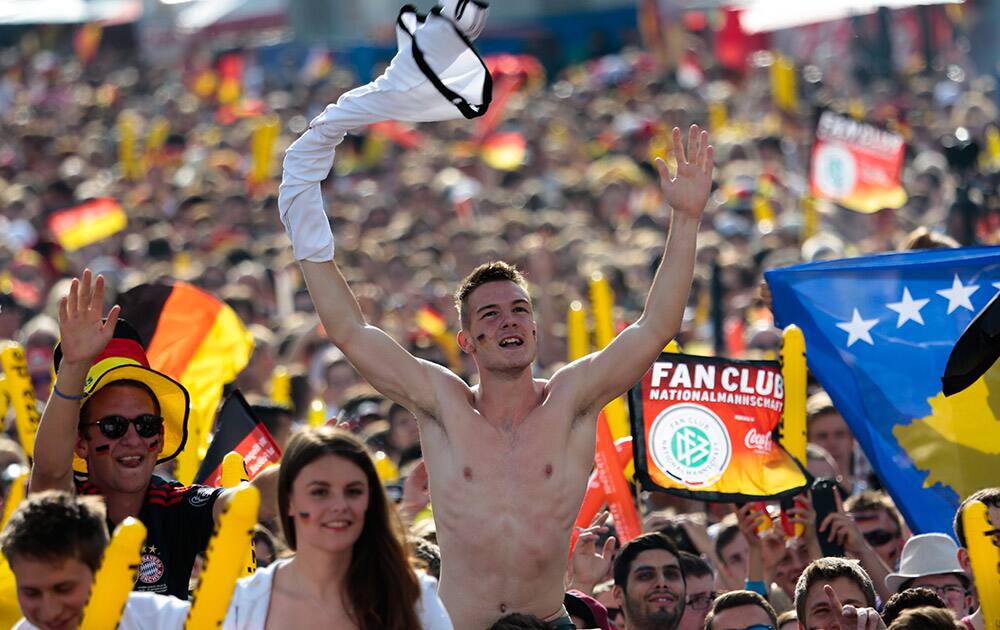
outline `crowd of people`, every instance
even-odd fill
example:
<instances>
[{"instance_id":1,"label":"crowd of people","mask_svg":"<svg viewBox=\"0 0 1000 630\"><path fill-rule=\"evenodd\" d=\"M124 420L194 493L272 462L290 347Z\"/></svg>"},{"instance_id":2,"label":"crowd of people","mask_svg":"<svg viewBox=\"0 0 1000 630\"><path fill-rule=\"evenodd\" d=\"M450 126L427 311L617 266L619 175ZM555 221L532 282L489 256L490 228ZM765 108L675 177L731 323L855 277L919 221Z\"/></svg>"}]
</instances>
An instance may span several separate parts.
<instances>
[{"instance_id":1,"label":"crowd of people","mask_svg":"<svg viewBox=\"0 0 1000 630\"><path fill-rule=\"evenodd\" d=\"M874 88L857 99L872 118L905 132L909 151L902 178L910 199L903 208L864 216L822 203L812 235L802 212L811 129L805 117L778 112L755 67L736 91L723 77L686 88L646 54L632 50L568 70L545 86L512 94L500 124L526 139L524 164L509 171L490 167L472 150L474 130L427 76L439 56L459 55L484 28L485 6L451 0L419 26L429 71L401 52L392 67L410 80L404 99L394 99L392 72L363 90L339 69L316 81L265 72L242 88L280 122L274 161L289 146L281 175L254 178L256 114L234 114L196 88L198 72L147 68L110 50L85 65L63 50L8 49L0 56L0 337L21 343L42 414L30 468L30 493L0 534L0 549L16 578L22 628L77 627L112 528L131 515L150 531L122 628L180 628L209 538L235 492L172 481L187 414L185 387L150 366L135 322L121 320L115 296L143 283L183 280L217 295L235 310L255 338L253 356L234 382L282 449L282 463L252 480L263 498L255 541L257 572L237 584L224 628L558 629L984 628L960 516L969 500L982 501L1000 524L1000 488L983 488L958 508L954 533L912 535L829 397L813 382L807 406L808 469L815 478L833 481L839 509L819 521L808 494L786 512L799 534L785 532L772 506L708 504L663 494L641 494L644 534L620 546L612 519L603 512L570 543L570 533L593 464L596 412L635 383L670 339L734 356L772 357L781 341L760 286L762 270L791 263L896 249L967 244L970 225L952 203L970 186L981 211L971 231L980 242L997 242L995 164L960 170L938 141L958 127L985 147L996 114L996 85L970 67L899 77L896 91ZM586 301L592 271L609 279L622 332L606 349L568 364L565 313L573 301ZM61 245L48 218L96 196L120 200L129 224L106 238L71 251ZM29 462L11 421L0 441L0 489L5 495ZM348 130L386 115L425 124L391 142L374 129L343 139ZM839 87L817 79L802 89L807 104L837 106ZM457 350L419 323L428 311L445 322ZM275 400L276 374L290 375L290 400ZM324 407L329 426L307 426L314 402ZM720 103L728 112L718 129L704 127ZM145 141L123 151L124 125ZM460 97L474 101L483 86L474 82ZM844 558L823 554L826 542L840 546Z\"/></svg>"}]
</instances>

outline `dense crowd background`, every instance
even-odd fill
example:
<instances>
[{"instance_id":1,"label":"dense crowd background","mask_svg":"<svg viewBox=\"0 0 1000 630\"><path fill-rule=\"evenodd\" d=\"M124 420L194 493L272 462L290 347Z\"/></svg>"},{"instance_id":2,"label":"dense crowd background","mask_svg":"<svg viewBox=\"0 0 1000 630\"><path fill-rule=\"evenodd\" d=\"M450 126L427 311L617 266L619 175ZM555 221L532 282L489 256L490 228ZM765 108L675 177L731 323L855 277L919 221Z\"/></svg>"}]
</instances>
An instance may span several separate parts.
<instances>
[{"instance_id":1,"label":"dense crowd background","mask_svg":"<svg viewBox=\"0 0 1000 630\"><path fill-rule=\"evenodd\" d=\"M666 153L670 127L708 124L717 150L716 186L703 222L695 279L680 341L687 349L747 357L773 355L781 341L759 286L765 268L902 248L921 229L943 242L996 244L1000 238L1000 199L995 192L1000 155L990 155L989 128L997 122L997 88L992 68L976 68L957 43L934 67L905 70L881 79L837 73L835 78L802 60L798 111L792 114L773 105L767 53L755 55L739 78L720 67L698 35L688 32L687 72L668 70L648 53L633 47L568 68L540 83L528 82L511 96L499 128L526 138L525 161L513 170L492 169L475 152L475 126L464 121L420 126L418 148L411 149L368 129L349 139L323 189L337 242L337 257L367 317L417 355L450 365L466 378L475 371L467 359L453 357L419 323L418 313L430 306L454 332L459 327L451 295L458 281L477 264L500 258L517 264L528 277L541 330L537 374L547 376L567 360L565 313L574 300L587 301L590 274L602 272L615 292L615 320L628 323L638 316L668 228L652 158ZM199 67L154 68L106 46L86 65L68 48L22 45L0 50L0 337L23 344L39 401L47 399L57 327L55 308L70 279L88 267L108 279L110 307L116 294L143 283L176 278L204 288L231 304L255 337L254 356L233 385L247 395L280 444L307 418L311 401L322 399L327 417L336 417L398 465L403 480L419 456L417 425L410 413L375 394L323 335L276 212L280 153L324 107L361 79L336 65L320 77L270 72L249 62L242 84L243 95L255 104L247 111L223 112L214 94L198 96ZM902 208L864 215L819 202L816 225L807 217L808 171L814 109L824 105L855 112L903 133L908 142L902 180L909 199ZM52 213L95 197L118 198L128 215L128 227L100 242L67 253L48 229ZM700 532L717 534L723 510L655 496L648 526L675 532L698 552ZM815 452L817 465L839 473L852 495L877 484L850 435L831 431ZM279 123L269 178L251 182L254 129L272 114ZM141 170L130 176L119 151L123 117L133 121ZM417 518L418 556L434 568L433 523ZM19 458L10 422L0 446L0 471L8 484L14 475L6 466ZM274 370L291 374L292 407L271 401ZM944 146L969 140L983 149L970 161ZM267 556L265 529L257 550Z\"/></svg>"}]
</instances>

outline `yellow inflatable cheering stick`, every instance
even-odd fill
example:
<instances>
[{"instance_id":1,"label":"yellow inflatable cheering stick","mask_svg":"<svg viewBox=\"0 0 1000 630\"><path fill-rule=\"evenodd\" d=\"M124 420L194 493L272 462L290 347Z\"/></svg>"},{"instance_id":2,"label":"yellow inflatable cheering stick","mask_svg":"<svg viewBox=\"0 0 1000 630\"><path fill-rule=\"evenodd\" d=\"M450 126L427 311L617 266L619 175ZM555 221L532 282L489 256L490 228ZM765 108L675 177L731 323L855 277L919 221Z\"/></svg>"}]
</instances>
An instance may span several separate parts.
<instances>
[{"instance_id":1,"label":"yellow inflatable cheering stick","mask_svg":"<svg viewBox=\"0 0 1000 630\"><path fill-rule=\"evenodd\" d=\"M199 584L192 597L192 606L185 624L185 630L197 630L220 627L225 617L237 580L246 573L245 551L249 546L258 515L260 500L260 494L256 488L248 485L237 490L221 516L207 548L206 557Z\"/></svg>"},{"instance_id":2,"label":"yellow inflatable cheering stick","mask_svg":"<svg viewBox=\"0 0 1000 630\"><path fill-rule=\"evenodd\" d=\"M784 329L781 353L782 377L784 381L784 407L781 428L781 443L789 454L805 467L807 463L806 446L807 442L806 411L807 385L805 344L802 330L793 324ZM801 537L804 533L804 525L797 523L795 527L795 537Z\"/></svg>"},{"instance_id":3,"label":"yellow inflatable cheering stick","mask_svg":"<svg viewBox=\"0 0 1000 630\"><path fill-rule=\"evenodd\" d=\"M1000 550L997 546L998 527L991 523L987 506L980 501L973 501L966 506L962 514L965 535L969 559L978 593L986 630L1000 630Z\"/></svg>"},{"instance_id":4,"label":"yellow inflatable cheering stick","mask_svg":"<svg viewBox=\"0 0 1000 630\"><path fill-rule=\"evenodd\" d=\"M36 403L34 391L30 378L24 352L20 345L12 342L4 345L0 353L0 366L3 372L3 390L7 393L10 406L14 409L19 439L27 455L33 458L33 449L34 439L40 418Z\"/></svg>"},{"instance_id":5,"label":"yellow inflatable cheering stick","mask_svg":"<svg viewBox=\"0 0 1000 630\"><path fill-rule=\"evenodd\" d=\"M222 487L227 488L232 488L236 487L242 483L249 482L249 473L244 459L238 452L230 452L224 457L221 474L221 479ZM253 574L256 569L255 546L252 536L251 538L249 552L249 557L247 564L246 575Z\"/></svg>"},{"instance_id":6,"label":"yellow inflatable cheering stick","mask_svg":"<svg viewBox=\"0 0 1000 630\"><path fill-rule=\"evenodd\" d=\"M136 519L129 516L118 525L110 542L104 553L101 564L94 578L93 585L88 602L84 610L80 630L113 630L117 627L133 587L140 562L140 556L147 532L146 527Z\"/></svg>"}]
</instances>

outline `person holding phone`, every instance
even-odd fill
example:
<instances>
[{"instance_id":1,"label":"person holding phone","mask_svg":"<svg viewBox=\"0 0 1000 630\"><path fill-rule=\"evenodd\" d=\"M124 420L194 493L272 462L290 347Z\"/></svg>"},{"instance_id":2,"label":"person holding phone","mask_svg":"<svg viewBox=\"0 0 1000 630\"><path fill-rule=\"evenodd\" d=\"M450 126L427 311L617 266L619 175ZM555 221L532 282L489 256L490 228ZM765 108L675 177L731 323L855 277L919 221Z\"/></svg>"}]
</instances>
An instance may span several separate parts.
<instances>
[{"instance_id":1,"label":"person holding phone","mask_svg":"<svg viewBox=\"0 0 1000 630\"><path fill-rule=\"evenodd\" d=\"M813 488L812 495L814 502L820 497L821 504L816 507L817 517L817 531L820 543L828 545L823 551L833 551L859 561L874 583L875 589L882 601L886 601L893 593L886 585L885 578L890 574L890 568L864 535L853 518L845 511L839 488L834 484L825 484L823 480L817 480Z\"/></svg>"}]
</instances>

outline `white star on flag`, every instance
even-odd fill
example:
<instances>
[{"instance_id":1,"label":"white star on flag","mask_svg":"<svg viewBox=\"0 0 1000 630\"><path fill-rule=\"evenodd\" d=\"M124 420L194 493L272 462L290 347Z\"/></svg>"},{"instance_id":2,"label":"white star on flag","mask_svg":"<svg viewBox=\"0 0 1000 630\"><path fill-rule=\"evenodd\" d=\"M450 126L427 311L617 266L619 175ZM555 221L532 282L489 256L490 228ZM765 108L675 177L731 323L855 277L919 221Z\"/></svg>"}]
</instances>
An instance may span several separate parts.
<instances>
[{"instance_id":1,"label":"white star on flag","mask_svg":"<svg viewBox=\"0 0 1000 630\"><path fill-rule=\"evenodd\" d=\"M972 305L970 298L973 293L978 290L979 285L963 285L960 280L957 274L955 273L951 289L938 290L936 293L949 300L947 314L950 314L960 306L974 312L975 310Z\"/></svg>"},{"instance_id":2,"label":"white star on flag","mask_svg":"<svg viewBox=\"0 0 1000 630\"><path fill-rule=\"evenodd\" d=\"M875 345L869 331L873 327L878 323L879 319L866 320L862 319L857 308L855 308L850 322L836 323L837 327L849 333L849 337L847 343L847 347L851 347L856 342L860 340L864 341L870 345Z\"/></svg>"},{"instance_id":3,"label":"white star on flag","mask_svg":"<svg viewBox=\"0 0 1000 630\"><path fill-rule=\"evenodd\" d=\"M908 321L914 321L922 325L926 324L922 318L920 311L929 301L929 299L924 299L914 300L909 291L905 286L901 301L887 304L888 308L898 313L897 329L901 327Z\"/></svg>"}]
</instances>

